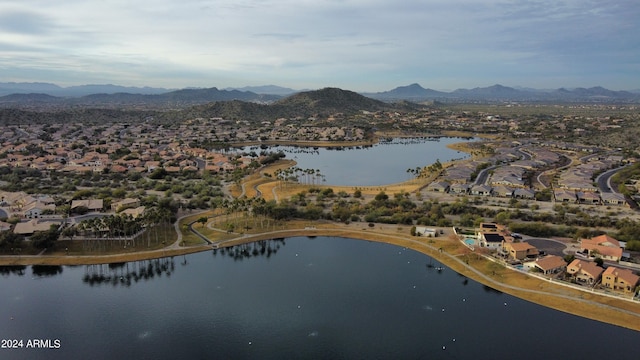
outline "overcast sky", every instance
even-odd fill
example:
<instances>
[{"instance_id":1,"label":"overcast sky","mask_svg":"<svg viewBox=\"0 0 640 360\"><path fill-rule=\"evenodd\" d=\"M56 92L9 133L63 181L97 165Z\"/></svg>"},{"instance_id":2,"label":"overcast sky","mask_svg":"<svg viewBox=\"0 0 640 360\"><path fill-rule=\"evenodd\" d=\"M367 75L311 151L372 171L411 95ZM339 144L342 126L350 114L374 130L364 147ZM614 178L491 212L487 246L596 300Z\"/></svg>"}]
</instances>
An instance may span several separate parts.
<instances>
[{"instance_id":1,"label":"overcast sky","mask_svg":"<svg viewBox=\"0 0 640 360\"><path fill-rule=\"evenodd\" d=\"M448 90L496 85L543 88L603 86L615 90L640 89L640 0L261 0L0 0L0 82L51 82L64 86L84 84L110 84L175 88L192 87L236 87L272 84L299 89L315 89L330 86L357 91L382 91L417 82L426 88Z\"/></svg>"}]
</instances>

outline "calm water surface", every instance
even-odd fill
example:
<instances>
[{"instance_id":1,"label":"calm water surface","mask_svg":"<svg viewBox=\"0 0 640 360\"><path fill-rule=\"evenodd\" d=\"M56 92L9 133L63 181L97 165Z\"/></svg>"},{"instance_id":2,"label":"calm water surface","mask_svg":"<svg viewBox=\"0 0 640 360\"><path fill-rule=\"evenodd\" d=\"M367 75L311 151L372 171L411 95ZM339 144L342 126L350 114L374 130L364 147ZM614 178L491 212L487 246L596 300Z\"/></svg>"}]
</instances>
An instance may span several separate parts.
<instances>
[{"instance_id":1,"label":"calm water surface","mask_svg":"<svg viewBox=\"0 0 640 360\"><path fill-rule=\"evenodd\" d=\"M68 267L28 267L22 270L4 268L0 281L0 331L2 338L29 339L59 339L62 347L56 350L0 349L1 359L135 359L287 359L455 359L628 358L630 349L640 338L640 333L551 310L487 288L448 269L437 271L440 264L417 252L386 244L330 237L299 237L253 245L230 252L208 252L181 257L112 266Z\"/></svg>"},{"instance_id":2,"label":"calm water surface","mask_svg":"<svg viewBox=\"0 0 640 360\"><path fill-rule=\"evenodd\" d=\"M321 174L325 176L326 184L354 186L358 185L367 186L383 185L405 181L413 177L407 170L430 165L438 159L442 162L464 158L465 154L445 147L449 144L470 141L460 138L435 138L430 140L410 139L397 139L367 147L357 147L341 150L333 150L325 148L302 148L287 146L279 146L270 148L271 151L284 150L287 159L295 160L298 167L305 169L319 169Z\"/></svg>"}]
</instances>

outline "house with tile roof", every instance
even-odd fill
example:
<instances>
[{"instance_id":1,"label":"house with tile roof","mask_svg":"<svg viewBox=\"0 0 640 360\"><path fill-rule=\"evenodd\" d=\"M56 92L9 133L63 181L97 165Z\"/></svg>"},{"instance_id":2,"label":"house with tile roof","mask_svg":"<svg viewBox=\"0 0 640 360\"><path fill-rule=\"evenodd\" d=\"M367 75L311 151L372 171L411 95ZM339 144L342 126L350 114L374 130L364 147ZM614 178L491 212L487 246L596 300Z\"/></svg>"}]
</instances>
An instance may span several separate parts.
<instances>
[{"instance_id":1,"label":"house with tile roof","mask_svg":"<svg viewBox=\"0 0 640 360\"><path fill-rule=\"evenodd\" d=\"M609 266L604 272L602 276L602 286L606 288L611 289L615 291L621 291L627 293L633 293L640 282L640 276L636 275L632 271L628 269Z\"/></svg>"},{"instance_id":2,"label":"house with tile roof","mask_svg":"<svg viewBox=\"0 0 640 360\"><path fill-rule=\"evenodd\" d=\"M56 208L55 204L46 203L38 200L30 202L21 209L24 217L27 218L33 219L42 217L43 212L47 211L54 212Z\"/></svg>"},{"instance_id":3,"label":"house with tile roof","mask_svg":"<svg viewBox=\"0 0 640 360\"><path fill-rule=\"evenodd\" d=\"M480 185L476 185L472 186L470 190L470 194L480 196L490 196L492 193L492 187L487 185L481 184Z\"/></svg>"},{"instance_id":4,"label":"house with tile roof","mask_svg":"<svg viewBox=\"0 0 640 360\"><path fill-rule=\"evenodd\" d=\"M519 189L515 189L513 194L515 198L530 199L535 199L535 194L534 190L530 189L522 188L517 188Z\"/></svg>"},{"instance_id":5,"label":"house with tile roof","mask_svg":"<svg viewBox=\"0 0 640 360\"><path fill-rule=\"evenodd\" d=\"M534 246L528 243L524 242L505 242L501 245L503 250L511 259L522 260L535 258L539 253L538 249Z\"/></svg>"},{"instance_id":6,"label":"house with tile roof","mask_svg":"<svg viewBox=\"0 0 640 360\"><path fill-rule=\"evenodd\" d=\"M39 219L33 219L26 222L20 222L15 225L13 232L20 235L31 235L37 231L48 231L52 225L60 226L60 223L55 221L43 221Z\"/></svg>"},{"instance_id":7,"label":"house with tile roof","mask_svg":"<svg viewBox=\"0 0 640 360\"><path fill-rule=\"evenodd\" d=\"M640 282L640 276L634 274L631 270L627 269L610 266L604 272L602 276L602 286L606 288L611 289L615 291L621 291L627 293L631 293L635 292L636 287Z\"/></svg>"},{"instance_id":8,"label":"house with tile roof","mask_svg":"<svg viewBox=\"0 0 640 360\"><path fill-rule=\"evenodd\" d=\"M90 211L102 211L104 206L104 202L103 199L86 199L84 200L72 200L71 205L71 210L73 210L79 207L84 207L88 209Z\"/></svg>"},{"instance_id":9,"label":"house with tile roof","mask_svg":"<svg viewBox=\"0 0 640 360\"><path fill-rule=\"evenodd\" d=\"M429 191L440 192L447 192L449 189L449 183L445 181L434 181L427 186L427 190Z\"/></svg>"},{"instance_id":10,"label":"house with tile roof","mask_svg":"<svg viewBox=\"0 0 640 360\"><path fill-rule=\"evenodd\" d=\"M588 239L581 239L580 252L587 252L589 256L600 257L604 260L614 261L618 262L624 253L619 241L607 235L601 235Z\"/></svg>"},{"instance_id":11,"label":"house with tile roof","mask_svg":"<svg viewBox=\"0 0 640 360\"><path fill-rule=\"evenodd\" d=\"M116 201L112 202L111 207L112 210L118 212L122 211L129 208L135 208L139 206L140 206L140 200L135 198L125 198L125 199L118 201Z\"/></svg>"},{"instance_id":12,"label":"house with tile roof","mask_svg":"<svg viewBox=\"0 0 640 360\"><path fill-rule=\"evenodd\" d=\"M555 255L548 255L544 257L539 259L534 262L534 267L540 270L543 274L548 275L559 273L565 271L567 267L567 264L563 258L559 256Z\"/></svg>"},{"instance_id":13,"label":"house with tile roof","mask_svg":"<svg viewBox=\"0 0 640 360\"><path fill-rule=\"evenodd\" d=\"M627 204L626 200L623 194L617 193L601 193L600 196L602 200L602 203L606 205L616 205L618 206Z\"/></svg>"},{"instance_id":14,"label":"house with tile roof","mask_svg":"<svg viewBox=\"0 0 640 360\"><path fill-rule=\"evenodd\" d=\"M577 281L589 284L594 284L600 279L604 269L598 266L593 262L577 259L576 259L567 266L567 272L574 277Z\"/></svg>"}]
</instances>

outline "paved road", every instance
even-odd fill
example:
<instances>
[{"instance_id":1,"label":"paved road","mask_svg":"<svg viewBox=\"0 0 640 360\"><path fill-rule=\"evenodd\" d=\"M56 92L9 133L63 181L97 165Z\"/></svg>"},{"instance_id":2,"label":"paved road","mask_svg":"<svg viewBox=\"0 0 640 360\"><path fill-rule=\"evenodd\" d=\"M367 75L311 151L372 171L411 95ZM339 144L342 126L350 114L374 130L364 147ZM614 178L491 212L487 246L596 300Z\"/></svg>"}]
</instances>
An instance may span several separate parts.
<instances>
[{"instance_id":1,"label":"paved road","mask_svg":"<svg viewBox=\"0 0 640 360\"><path fill-rule=\"evenodd\" d=\"M490 171L498 167L498 165L494 165L482 170L479 172L473 185L482 185L486 184Z\"/></svg>"},{"instance_id":2,"label":"paved road","mask_svg":"<svg viewBox=\"0 0 640 360\"><path fill-rule=\"evenodd\" d=\"M523 160L531 160L532 158L532 157L529 153L525 152L520 149L517 149L517 152L521 154L523 158Z\"/></svg>"},{"instance_id":3,"label":"paved road","mask_svg":"<svg viewBox=\"0 0 640 360\"><path fill-rule=\"evenodd\" d=\"M613 175L628 165L627 165L607 171L599 175L596 179L597 184L599 189L601 193L617 193L616 189L611 188L610 180Z\"/></svg>"},{"instance_id":4,"label":"paved road","mask_svg":"<svg viewBox=\"0 0 640 360\"><path fill-rule=\"evenodd\" d=\"M182 237L182 233L179 226L181 220L184 218L195 215L207 212L209 210L204 210L202 211L193 213L189 213L182 216L178 218L174 224L174 227L177 234L177 240L172 244L165 248L163 249L177 249L181 248ZM206 241L210 243L209 239L204 241Z\"/></svg>"}]
</instances>

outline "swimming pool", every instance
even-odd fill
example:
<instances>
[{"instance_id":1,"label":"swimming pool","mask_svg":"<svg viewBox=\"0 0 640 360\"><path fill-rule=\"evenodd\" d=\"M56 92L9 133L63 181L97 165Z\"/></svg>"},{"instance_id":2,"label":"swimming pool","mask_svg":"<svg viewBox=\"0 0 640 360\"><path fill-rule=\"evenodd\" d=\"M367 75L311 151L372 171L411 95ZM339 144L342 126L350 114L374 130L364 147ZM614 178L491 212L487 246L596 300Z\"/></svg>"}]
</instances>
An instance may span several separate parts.
<instances>
[{"instance_id":1,"label":"swimming pool","mask_svg":"<svg viewBox=\"0 0 640 360\"><path fill-rule=\"evenodd\" d=\"M464 241L465 244L469 246L475 246L476 244L476 240L473 238L465 238Z\"/></svg>"}]
</instances>

